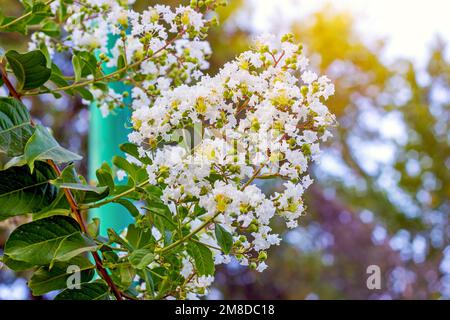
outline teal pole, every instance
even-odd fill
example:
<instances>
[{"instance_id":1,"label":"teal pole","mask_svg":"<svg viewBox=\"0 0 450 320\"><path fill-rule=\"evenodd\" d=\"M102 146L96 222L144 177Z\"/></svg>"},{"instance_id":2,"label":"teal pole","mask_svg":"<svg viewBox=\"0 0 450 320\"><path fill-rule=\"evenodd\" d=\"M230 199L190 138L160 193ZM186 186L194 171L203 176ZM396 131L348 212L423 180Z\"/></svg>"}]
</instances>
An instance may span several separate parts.
<instances>
[{"instance_id":1,"label":"teal pole","mask_svg":"<svg viewBox=\"0 0 450 320\"><path fill-rule=\"evenodd\" d=\"M88 174L91 181L96 179L95 171L106 161L112 166L111 161L114 155L124 155L119 148L119 145L127 141L127 134L131 131L126 126L130 120L130 110L127 108L119 109L121 108L114 109L108 116L104 118L96 104L94 103L90 105L90 119L88 147ZM111 203L100 208L91 209L89 213L90 218L96 217L100 218L100 234L106 237L108 228L112 228L117 231L121 231L125 227L132 222L132 218L125 208L118 204ZM119 94L132 89L121 82L113 82L108 85ZM113 47L117 37L109 36L108 41L108 47L109 51ZM103 66L104 73L114 72L115 68L110 68ZM129 105L131 98L127 98L125 102Z\"/></svg>"}]
</instances>

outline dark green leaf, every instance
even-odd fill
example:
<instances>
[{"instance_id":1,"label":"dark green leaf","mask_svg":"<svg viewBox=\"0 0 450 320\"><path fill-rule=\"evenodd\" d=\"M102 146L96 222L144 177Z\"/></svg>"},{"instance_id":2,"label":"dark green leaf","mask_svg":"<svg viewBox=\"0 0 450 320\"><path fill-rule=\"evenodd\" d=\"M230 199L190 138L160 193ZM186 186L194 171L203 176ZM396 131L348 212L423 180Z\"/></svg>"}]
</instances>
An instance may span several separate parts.
<instances>
[{"instance_id":1,"label":"dark green leaf","mask_svg":"<svg viewBox=\"0 0 450 320\"><path fill-rule=\"evenodd\" d=\"M94 251L98 248L94 242L82 234L79 225L73 218L65 216L53 216L35 221L20 226L13 231L5 245L5 254L15 260L21 261L37 265L51 265L56 262L61 261L67 261L82 253L89 251Z\"/></svg>"},{"instance_id":2,"label":"dark green leaf","mask_svg":"<svg viewBox=\"0 0 450 320\"><path fill-rule=\"evenodd\" d=\"M51 66L51 71L52 71L51 75L50 80L51 81L59 87L65 87L69 85L69 84L65 79L61 71L57 65L53 63ZM73 95L73 91L71 90L65 90L65 92L71 95Z\"/></svg>"},{"instance_id":3,"label":"dark green leaf","mask_svg":"<svg viewBox=\"0 0 450 320\"><path fill-rule=\"evenodd\" d=\"M45 22L41 30L44 33L51 37L55 37L59 36L60 32L60 29L58 24L52 20L48 20L50 21Z\"/></svg>"},{"instance_id":4,"label":"dark green leaf","mask_svg":"<svg viewBox=\"0 0 450 320\"><path fill-rule=\"evenodd\" d=\"M136 165L131 163L124 158L119 156L114 156L112 161L114 165L120 169L124 170L133 180L136 185L137 181L136 176L137 176L137 172L139 169Z\"/></svg>"},{"instance_id":5,"label":"dark green leaf","mask_svg":"<svg viewBox=\"0 0 450 320\"><path fill-rule=\"evenodd\" d=\"M197 204L194 207L194 215L198 217L199 216L201 216L207 212L206 209L205 209Z\"/></svg>"},{"instance_id":6,"label":"dark green leaf","mask_svg":"<svg viewBox=\"0 0 450 320\"><path fill-rule=\"evenodd\" d=\"M125 207L133 217L136 217L140 215L139 211L134 205L131 201L121 198L123 199L118 199L114 201L114 202L119 204Z\"/></svg>"},{"instance_id":7,"label":"dark green leaf","mask_svg":"<svg viewBox=\"0 0 450 320\"><path fill-rule=\"evenodd\" d=\"M49 16L53 16L49 5L42 1L33 1L31 10L33 14L31 16L28 20L27 18L27 24L30 25L34 25L39 23L45 18Z\"/></svg>"},{"instance_id":8,"label":"dark green leaf","mask_svg":"<svg viewBox=\"0 0 450 320\"><path fill-rule=\"evenodd\" d=\"M98 187L80 183L71 183L63 182L59 179L57 179L50 182L54 185L60 188L61 188L84 191L91 191L96 193L99 194L103 193L107 188L108 187Z\"/></svg>"},{"instance_id":9,"label":"dark green leaf","mask_svg":"<svg viewBox=\"0 0 450 320\"><path fill-rule=\"evenodd\" d=\"M57 197L58 189L49 182L57 177L52 169L48 164L41 162L36 162L34 172L30 173L28 166L14 167L8 169L0 172L0 220L19 215L38 212L43 208L52 204Z\"/></svg>"},{"instance_id":10,"label":"dark green leaf","mask_svg":"<svg viewBox=\"0 0 450 320\"><path fill-rule=\"evenodd\" d=\"M70 162L76 160L81 160L82 157L60 146L50 133L44 126L38 125L34 133L29 140L26 145L25 150L25 157L28 164L32 171L34 167L34 162L38 160L52 160L57 163L61 163Z\"/></svg>"},{"instance_id":11,"label":"dark green leaf","mask_svg":"<svg viewBox=\"0 0 450 320\"><path fill-rule=\"evenodd\" d=\"M5 253L2 258L2 262L9 268L12 270L17 271L15 272L27 270L33 268L34 266L35 265L24 262L15 260L11 258L7 255Z\"/></svg>"},{"instance_id":12,"label":"dark green leaf","mask_svg":"<svg viewBox=\"0 0 450 320\"><path fill-rule=\"evenodd\" d=\"M233 239L232 235L228 232L221 226L217 223L215 226L215 234L217 241L217 242L225 254L229 254L232 246L233 244Z\"/></svg>"},{"instance_id":13,"label":"dark green leaf","mask_svg":"<svg viewBox=\"0 0 450 320\"><path fill-rule=\"evenodd\" d=\"M26 143L33 133L33 128L30 122L30 116L28 111L24 105L16 99L5 97L0 97L0 152L6 153L9 156L18 156L23 154Z\"/></svg>"},{"instance_id":14,"label":"dark green leaf","mask_svg":"<svg viewBox=\"0 0 450 320\"><path fill-rule=\"evenodd\" d=\"M111 242L113 242L117 243L131 251L133 249L127 241L128 240L123 239L114 229L110 228L107 231L108 237Z\"/></svg>"},{"instance_id":15,"label":"dark green leaf","mask_svg":"<svg viewBox=\"0 0 450 320\"><path fill-rule=\"evenodd\" d=\"M100 186L106 186L109 188L110 192L113 192L115 188L115 186L113 178L110 171L107 170L102 167L96 171L96 176L98 180L99 183L97 184Z\"/></svg>"},{"instance_id":16,"label":"dark green leaf","mask_svg":"<svg viewBox=\"0 0 450 320\"><path fill-rule=\"evenodd\" d=\"M127 233L126 238L131 246L132 246L136 249L138 249L148 245L153 242L153 237L150 229L136 227L134 224L130 224L127 229Z\"/></svg>"},{"instance_id":17,"label":"dark green leaf","mask_svg":"<svg viewBox=\"0 0 450 320\"><path fill-rule=\"evenodd\" d=\"M94 99L94 97L91 92L87 89L83 87L78 87L73 90L75 90L79 93L82 98L89 101L93 101Z\"/></svg>"},{"instance_id":18,"label":"dark green leaf","mask_svg":"<svg viewBox=\"0 0 450 320\"><path fill-rule=\"evenodd\" d=\"M105 283L101 282L94 282L90 283L80 283L80 289L66 289L60 293L55 297L55 300L109 300L109 288Z\"/></svg>"},{"instance_id":19,"label":"dark green leaf","mask_svg":"<svg viewBox=\"0 0 450 320\"><path fill-rule=\"evenodd\" d=\"M130 155L145 164L151 164L151 160L147 157L140 157L138 150L138 146L134 144L130 143L125 143L120 145L120 150Z\"/></svg>"},{"instance_id":20,"label":"dark green leaf","mask_svg":"<svg viewBox=\"0 0 450 320\"><path fill-rule=\"evenodd\" d=\"M154 294L155 286L152 275L150 271L145 269L146 270L143 270L144 279L146 284L146 290L149 295L153 296Z\"/></svg>"},{"instance_id":21,"label":"dark green leaf","mask_svg":"<svg viewBox=\"0 0 450 320\"><path fill-rule=\"evenodd\" d=\"M67 281L70 276L74 276L74 272L79 272L79 278L82 283L90 281L93 277L95 272L94 271L95 266L87 259L83 257L76 257L66 262L56 262L50 270L47 266L38 268L34 273L28 284L32 291L33 295L37 296L55 290L67 288ZM78 271L70 272L69 266L73 266L79 268Z\"/></svg>"},{"instance_id":22,"label":"dark green leaf","mask_svg":"<svg viewBox=\"0 0 450 320\"><path fill-rule=\"evenodd\" d=\"M48 206L42 208L42 209L37 212L33 214L33 220L36 220L46 218L55 215L66 215L66 216L70 215L71 211L71 209L64 192L62 189L59 189L58 192L56 199Z\"/></svg>"},{"instance_id":23,"label":"dark green leaf","mask_svg":"<svg viewBox=\"0 0 450 320\"><path fill-rule=\"evenodd\" d=\"M26 34L27 32L27 19L23 19L16 22L12 24L7 27L2 27L1 29L2 33L3 31L10 32L18 32L22 34ZM1 25L5 25L15 20L16 20L17 17L3 17L1 24Z\"/></svg>"},{"instance_id":24,"label":"dark green leaf","mask_svg":"<svg viewBox=\"0 0 450 320\"><path fill-rule=\"evenodd\" d=\"M151 250L147 249L138 249L134 251L128 256L128 259L132 266L136 268L137 269L143 269L152 262L154 261L154 254Z\"/></svg>"},{"instance_id":25,"label":"dark green leaf","mask_svg":"<svg viewBox=\"0 0 450 320\"><path fill-rule=\"evenodd\" d=\"M42 85L51 77L51 70L47 66L47 61L44 54L40 50L31 51L25 54L21 54L14 50L10 50L5 55L12 70L17 79L17 88L19 91L24 90L28 90L40 87Z\"/></svg>"},{"instance_id":26,"label":"dark green leaf","mask_svg":"<svg viewBox=\"0 0 450 320\"><path fill-rule=\"evenodd\" d=\"M197 271L200 276L205 275L213 275L215 268L211 250L206 246L199 243L193 242L189 242L187 248L189 255L194 259L194 263Z\"/></svg>"},{"instance_id":27,"label":"dark green leaf","mask_svg":"<svg viewBox=\"0 0 450 320\"><path fill-rule=\"evenodd\" d=\"M149 211L152 215L155 221L155 225L159 230L159 231L164 233L165 229L173 230L178 226L173 220L173 215L167 205L161 202L155 201L148 201L148 207L144 208Z\"/></svg>"},{"instance_id":28,"label":"dark green leaf","mask_svg":"<svg viewBox=\"0 0 450 320\"><path fill-rule=\"evenodd\" d=\"M80 58L82 66L82 71L81 75L82 77L86 77L90 75L92 75L96 78L102 75L100 68L98 67L98 63L96 58L94 54L90 52L84 51L77 51L73 53L78 56Z\"/></svg>"}]
</instances>

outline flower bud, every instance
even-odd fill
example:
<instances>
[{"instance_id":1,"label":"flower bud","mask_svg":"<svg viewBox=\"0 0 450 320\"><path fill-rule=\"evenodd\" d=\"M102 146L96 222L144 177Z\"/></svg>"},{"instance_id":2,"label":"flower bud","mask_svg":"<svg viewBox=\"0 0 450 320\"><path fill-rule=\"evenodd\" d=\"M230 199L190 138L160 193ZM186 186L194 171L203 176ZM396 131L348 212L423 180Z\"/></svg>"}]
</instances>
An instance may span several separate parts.
<instances>
[{"instance_id":1,"label":"flower bud","mask_svg":"<svg viewBox=\"0 0 450 320\"><path fill-rule=\"evenodd\" d=\"M267 255L266 251L260 251L258 256L258 260L261 261L265 261L267 259Z\"/></svg>"}]
</instances>

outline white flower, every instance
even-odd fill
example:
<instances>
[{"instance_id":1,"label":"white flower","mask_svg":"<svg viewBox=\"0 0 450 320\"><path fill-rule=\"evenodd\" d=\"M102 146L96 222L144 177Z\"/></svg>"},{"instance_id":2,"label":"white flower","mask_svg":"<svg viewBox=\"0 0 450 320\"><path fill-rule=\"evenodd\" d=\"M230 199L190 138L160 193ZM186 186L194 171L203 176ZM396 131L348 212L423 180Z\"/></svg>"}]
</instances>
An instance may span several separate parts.
<instances>
[{"instance_id":1,"label":"white flower","mask_svg":"<svg viewBox=\"0 0 450 320\"><path fill-rule=\"evenodd\" d=\"M206 276L205 275L203 276L197 277L196 283L198 287L206 287L210 286L213 282L214 280L214 276L210 275Z\"/></svg>"},{"instance_id":2,"label":"white flower","mask_svg":"<svg viewBox=\"0 0 450 320\"><path fill-rule=\"evenodd\" d=\"M117 170L116 175L118 180L121 181L127 176L127 173L123 170L119 169L121 170Z\"/></svg>"},{"instance_id":3,"label":"white flower","mask_svg":"<svg viewBox=\"0 0 450 320\"><path fill-rule=\"evenodd\" d=\"M180 274L186 279L192 274L193 268L193 267L191 263L188 258L183 258L182 262L182 266L183 266L181 271Z\"/></svg>"},{"instance_id":4,"label":"white flower","mask_svg":"<svg viewBox=\"0 0 450 320\"><path fill-rule=\"evenodd\" d=\"M267 265L265 262L260 262L256 269L258 272L262 272L266 269L267 269L268 266Z\"/></svg>"},{"instance_id":5,"label":"white flower","mask_svg":"<svg viewBox=\"0 0 450 320\"><path fill-rule=\"evenodd\" d=\"M310 84L314 81L317 80L317 74L313 72L308 70L309 71L305 71L302 75L302 79L306 84Z\"/></svg>"}]
</instances>

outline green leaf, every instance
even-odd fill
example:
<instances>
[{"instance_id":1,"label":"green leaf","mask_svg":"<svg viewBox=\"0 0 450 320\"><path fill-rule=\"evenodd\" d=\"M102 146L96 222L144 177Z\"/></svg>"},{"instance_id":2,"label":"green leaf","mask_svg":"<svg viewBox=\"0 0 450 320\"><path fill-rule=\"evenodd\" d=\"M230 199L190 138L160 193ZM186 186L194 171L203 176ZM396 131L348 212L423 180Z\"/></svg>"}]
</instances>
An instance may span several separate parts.
<instances>
[{"instance_id":1,"label":"green leaf","mask_svg":"<svg viewBox=\"0 0 450 320\"><path fill-rule=\"evenodd\" d=\"M138 150L138 146L134 144L130 143L125 143L120 145L120 150L128 154L145 164L151 164L151 160L147 157L140 157Z\"/></svg>"},{"instance_id":2,"label":"green leaf","mask_svg":"<svg viewBox=\"0 0 450 320\"><path fill-rule=\"evenodd\" d=\"M137 269L143 269L152 262L154 261L154 254L151 250L147 249L138 249L134 251L128 256L128 260L131 264L131 265Z\"/></svg>"},{"instance_id":3,"label":"green leaf","mask_svg":"<svg viewBox=\"0 0 450 320\"><path fill-rule=\"evenodd\" d=\"M149 295L152 296L154 295L155 286L151 272L148 270L143 270L143 277L145 281L146 285L146 290Z\"/></svg>"},{"instance_id":4,"label":"green leaf","mask_svg":"<svg viewBox=\"0 0 450 320\"><path fill-rule=\"evenodd\" d=\"M93 238L97 238L99 234L100 226L100 219L98 218L92 218L92 222L90 222L87 226L87 230L89 235Z\"/></svg>"},{"instance_id":5,"label":"green leaf","mask_svg":"<svg viewBox=\"0 0 450 320\"><path fill-rule=\"evenodd\" d=\"M105 283L101 282L93 282L89 283L80 283L80 289L66 289L60 293L55 297L55 300L109 300L109 288Z\"/></svg>"},{"instance_id":6,"label":"green leaf","mask_svg":"<svg viewBox=\"0 0 450 320\"><path fill-rule=\"evenodd\" d=\"M112 160L113 164L117 167L127 172L128 176L132 178L136 185L139 182L137 178L137 172L140 168L138 166L130 162L124 158L119 156L114 156Z\"/></svg>"},{"instance_id":7,"label":"green leaf","mask_svg":"<svg viewBox=\"0 0 450 320\"><path fill-rule=\"evenodd\" d=\"M89 101L93 101L94 99L94 97L92 93L87 89L83 87L78 87L73 90L75 90L79 93L82 98Z\"/></svg>"},{"instance_id":8,"label":"green leaf","mask_svg":"<svg viewBox=\"0 0 450 320\"><path fill-rule=\"evenodd\" d=\"M187 249L189 255L194 259L194 263L197 271L200 276L205 275L213 275L215 270L214 262L211 251L209 248L202 244L194 242L188 242Z\"/></svg>"},{"instance_id":9,"label":"green leaf","mask_svg":"<svg viewBox=\"0 0 450 320\"><path fill-rule=\"evenodd\" d=\"M119 55L117 63L117 69L119 70L123 69L126 65L126 59L124 54L123 53ZM118 75L122 78L125 75L126 71L122 72Z\"/></svg>"},{"instance_id":10,"label":"green leaf","mask_svg":"<svg viewBox=\"0 0 450 320\"><path fill-rule=\"evenodd\" d=\"M114 201L114 202L119 204L125 207L133 217L136 217L140 215L139 211L134 205L131 201L121 198L123 199L118 199Z\"/></svg>"},{"instance_id":11,"label":"green leaf","mask_svg":"<svg viewBox=\"0 0 450 320\"><path fill-rule=\"evenodd\" d=\"M15 99L6 97L0 97L0 152L6 153L9 156L18 156L23 154L25 146L27 142L33 133L33 127L31 126L29 113L25 106L19 101Z\"/></svg>"},{"instance_id":12,"label":"green leaf","mask_svg":"<svg viewBox=\"0 0 450 320\"><path fill-rule=\"evenodd\" d=\"M195 204L194 209L194 215L197 217L204 215L207 212L206 209L197 204Z\"/></svg>"},{"instance_id":13,"label":"green leaf","mask_svg":"<svg viewBox=\"0 0 450 320\"><path fill-rule=\"evenodd\" d=\"M130 224L127 229L127 233L126 238L131 246L132 246L136 249L139 249L152 243L153 243L153 238L151 230L147 228L143 228L137 227L133 224Z\"/></svg>"},{"instance_id":14,"label":"green leaf","mask_svg":"<svg viewBox=\"0 0 450 320\"><path fill-rule=\"evenodd\" d=\"M80 183L74 183L62 182L59 178L55 180L51 181L52 184L60 188L76 190L85 191L90 191L99 194L103 193L108 187L98 187Z\"/></svg>"},{"instance_id":15,"label":"green leaf","mask_svg":"<svg viewBox=\"0 0 450 320\"><path fill-rule=\"evenodd\" d=\"M52 20L48 20L50 21L45 22L43 26L42 27L41 31L51 37L56 37L60 35L60 29L58 24Z\"/></svg>"},{"instance_id":16,"label":"green leaf","mask_svg":"<svg viewBox=\"0 0 450 320\"><path fill-rule=\"evenodd\" d=\"M47 61L44 54L40 50L31 51L25 54L21 54L14 50L10 50L5 55L10 66L17 80L17 88L19 91L37 88L44 84L51 76L51 69L47 68Z\"/></svg>"},{"instance_id":17,"label":"green leaf","mask_svg":"<svg viewBox=\"0 0 450 320\"><path fill-rule=\"evenodd\" d=\"M52 62L51 69L51 74L50 81L51 81L59 87L65 87L69 85L69 84L65 79L61 71L57 65L53 63ZM73 91L71 90L65 90L65 92L71 95L73 95Z\"/></svg>"},{"instance_id":18,"label":"green leaf","mask_svg":"<svg viewBox=\"0 0 450 320\"><path fill-rule=\"evenodd\" d=\"M93 53L85 51L76 51L75 50L74 55L76 55L80 58L82 67L81 77L86 77L90 75L94 75L94 78L102 76L101 68L99 68L97 59Z\"/></svg>"},{"instance_id":19,"label":"green leaf","mask_svg":"<svg viewBox=\"0 0 450 320\"><path fill-rule=\"evenodd\" d=\"M39 44L39 48L41 52L42 52L46 59L46 67L51 69L52 65L52 62L51 57L46 44L44 43L46 42L42 42ZM50 78L51 80L51 77Z\"/></svg>"},{"instance_id":20,"label":"green leaf","mask_svg":"<svg viewBox=\"0 0 450 320\"><path fill-rule=\"evenodd\" d=\"M34 133L29 140L26 145L25 150L25 157L28 164L32 171L34 167L34 162L37 160L52 160L57 163L61 163L70 162L76 160L81 160L82 157L60 146L58 143L46 128L38 124Z\"/></svg>"},{"instance_id":21,"label":"green leaf","mask_svg":"<svg viewBox=\"0 0 450 320\"><path fill-rule=\"evenodd\" d=\"M3 32L18 32L22 34L26 34L27 32L27 19L23 19L16 22L5 28L6 27L1 28L2 33ZM5 25L15 20L16 20L17 17L3 17L2 22L1 20L1 25Z\"/></svg>"},{"instance_id":22,"label":"green leaf","mask_svg":"<svg viewBox=\"0 0 450 320\"><path fill-rule=\"evenodd\" d=\"M233 239L232 235L228 232L221 226L217 223L215 226L215 234L217 241L217 242L225 254L229 254L232 246L233 244Z\"/></svg>"},{"instance_id":23,"label":"green leaf","mask_svg":"<svg viewBox=\"0 0 450 320\"><path fill-rule=\"evenodd\" d=\"M177 225L173 219L173 215L170 210L168 206L161 202L157 201L152 201L148 200L148 207L144 207L152 214L155 224L159 231L163 233L166 229L171 230L175 230L177 227Z\"/></svg>"},{"instance_id":24,"label":"green leaf","mask_svg":"<svg viewBox=\"0 0 450 320\"><path fill-rule=\"evenodd\" d=\"M55 215L64 215L69 216L71 213L71 209L64 192L62 189L59 189L58 192L56 199L48 206L43 207L42 209L35 213L33 213L33 220L36 220L46 218Z\"/></svg>"},{"instance_id":25,"label":"green leaf","mask_svg":"<svg viewBox=\"0 0 450 320\"><path fill-rule=\"evenodd\" d=\"M101 186L106 186L108 187L110 192L113 192L115 188L114 180L111 173L111 169L109 167L105 162L103 166L96 171L96 176L98 180L98 185Z\"/></svg>"},{"instance_id":26,"label":"green leaf","mask_svg":"<svg viewBox=\"0 0 450 320\"><path fill-rule=\"evenodd\" d=\"M111 242L113 242L117 243L131 251L134 249L130 246L130 245L127 240L123 239L114 229L110 228L108 228L107 231L108 237Z\"/></svg>"},{"instance_id":27,"label":"green leaf","mask_svg":"<svg viewBox=\"0 0 450 320\"><path fill-rule=\"evenodd\" d=\"M119 274L118 275L118 281L116 282L121 288L125 289L129 287L132 283L136 275L136 271L132 266L123 264L118 269ZM113 273L116 277L117 280L117 276L117 275Z\"/></svg>"},{"instance_id":28,"label":"green leaf","mask_svg":"<svg viewBox=\"0 0 450 320\"><path fill-rule=\"evenodd\" d=\"M68 269L69 266L75 266L79 268L79 278L82 283L91 281L95 273L94 271L95 267L88 259L81 257L76 257L66 262L56 262L50 270L47 266L38 268L34 273L28 284L32 291L33 295L38 296L54 290L67 288L67 279L75 274Z\"/></svg>"},{"instance_id":29,"label":"green leaf","mask_svg":"<svg viewBox=\"0 0 450 320\"><path fill-rule=\"evenodd\" d=\"M76 83L77 82L81 79L82 69L82 64L81 60L78 56L74 54L72 57L72 62L75 79Z\"/></svg>"},{"instance_id":30,"label":"green leaf","mask_svg":"<svg viewBox=\"0 0 450 320\"><path fill-rule=\"evenodd\" d=\"M52 181L52 184L57 185L56 181L60 183L77 184L82 184L82 182L76 171L75 167L73 163L67 165L61 173L61 174L56 180ZM81 202L83 200L85 192L84 192L80 190L75 190L75 188L72 192L77 202Z\"/></svg>"},{"instance_id":31,"label":"green leaf","mask_svg":"<svg viewBox=\"0 0 450 320\"><path fill-rule=\"evenodd\" d=\"M34 265L27 263L15 260L11 258L8 255L4 254L1 260L8 268L17 272L20 271L22 271L30 269L34 267Z\"/></svg>"},{"instance_id":32,"label":"green leaf","mask_svg":"<svg viewBox=\"0 0 450 320\"><path fill-rule=\"evenodd\" d=\"M48 164L41 162L36 162L34 172L30 173L28 166L17 167L13 167L6 170L0 171L0 221L13 216L38 212L44 207L51 205L57 197L58 189L49 182L57 177L52 169Z\"/></svg>"},{"instance_id":33,"label":"green leaf","mask_svg":"<svg viewBox=\"0 0 450 320\"><path fill-rule=\"evenodd\" d=\"M53 16L51 11L50 6L42 1L33 1L32 6L32 16L28 19L27 20L27 24L30 25L34 25L39 23L45 18L49 16Z\"/></svg>"},{"instance_id":34,"label":"green leaf","mask_svg":"<svg viewBox=\"0 0 450 320\"><path fill-rule=\"evenodd\" d=\"M63 261L67 261L84 252L97 250L97 245L93 241L82 234L79 225L73 218L65 216L53 216L24 224L15 229L10 236L5 245L5 254L15 260L21 261L37 265L48 265L52 266L54 262Z\"/></svg>"}]
</instances>

